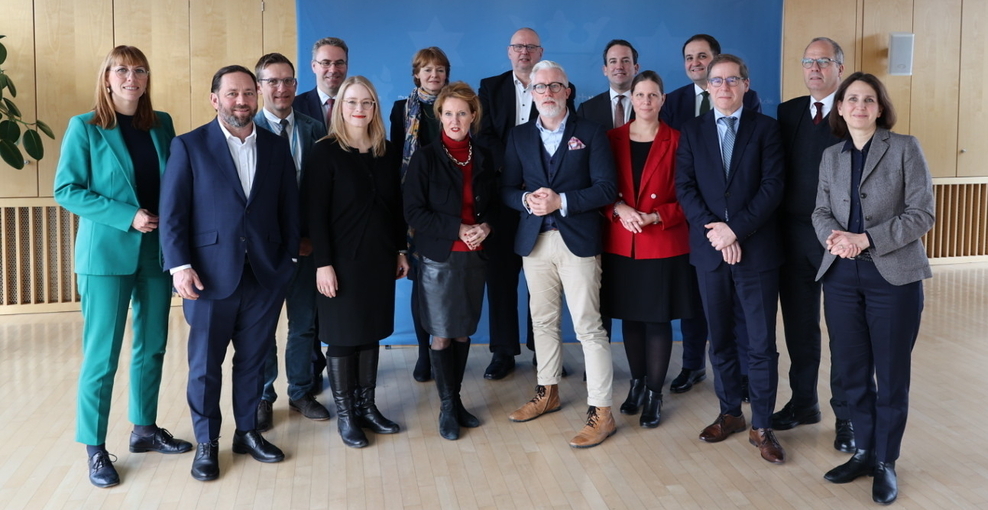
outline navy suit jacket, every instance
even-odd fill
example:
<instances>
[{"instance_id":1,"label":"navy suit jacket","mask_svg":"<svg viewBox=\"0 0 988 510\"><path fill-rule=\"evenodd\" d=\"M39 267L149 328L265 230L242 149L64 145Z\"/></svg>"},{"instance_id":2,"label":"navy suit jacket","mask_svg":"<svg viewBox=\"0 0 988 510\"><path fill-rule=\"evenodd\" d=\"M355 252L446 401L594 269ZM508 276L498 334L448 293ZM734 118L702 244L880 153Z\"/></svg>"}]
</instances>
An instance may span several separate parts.
<instances>
[{"instance_id":1,"label":"navy suit jacket","mask_svg":"<svg viewBox=\"0 0 988 510\"><path fill-rule=\"evenodd\" d=\"M599 124L607 130L614 129L613 116L611 105L610 89L581 103L577 111L577 115L583 118L590 120ZM633 108L631 111L629 121L635 119L635 114ZM631 109L630 94L630 90L628 93L628 108Z\"/></svg>"},{"instance_id":2,"label":"navy suit jacket","mask_svg":"<svg viewBox=\"0 0 988 510\"><path fill-rule=\"evenodd\" d=\"M695 117L696 107L696 95L694 91L694 84L692 83L668 93L660 113L661 120L675 129L681 130L685 122ZM749 89L743 97L743 107L745 111L749 110L761 114L761 101L756 91ZM713 109L713 103L710 108Z\"/></svg>"},{"instance_id":3,"label":"navy suit jacket","mask_svg":"<svg viewBox=\"0 0 988 510\"><path fill-rule=\"evenodd\" d=\"M603 127L570 114L567 119L563 137L553 159L554 171L550 173L543 163L543 144L535 120L512 129L508 137L502 179L501 196L506 205L521 212L515 243L515 252L523 257L530 254L537 240L544 218L528 212L522 201L523 194L545 187L567 196L567 213L565 217L557 210L551 214L567 247L574 255L582 257L596 256L602 252L602 239L603 217L598 209L614 202L616 197L616 174L609 141Z\"/></svg>"},{"instance_id":4,"label":"navy suit jacket","mask_svg":"<svg viewBox=\"0 0 988 510\"><path fill-rule=\"evenodd\" d=\"M322 128L321 136L316 140L328 134L328 127L325 121L325 115L322 109L322 104L317 89L315 89L296 95L293 103L293 107L296 113L301 113L315 120Z\"/></svg>"},{"instance_id":5,"label":"navy suit jacket","mask_svg":"<svg viewBox=\"0 0 988 510\"><path fill-rule=\"evenodd\" d=\"M706 237L706 223L726 222L736 235L742 250L742 258L737 267L761 272L778 267L783 259L777 223L777 211L783 197L784 167L783 151L779 126L776 120L744 107L742 111L728 175L724 172L714 110L684 123L677 153L677 195L690 225L690 260L699 270L712 271L723 262L722 254L713 248Z\"/></svg>"},{"instance_id":6,"label":"navy suit jacket","mask_svg":"<svg viewBox=\"0 0 988 510\"><path fill-rule=\"evenodd\" d=\"M165 270L190 264L206 288L200 292L200 299L222 299L231 295L239 284L247 258L262 288L279 292L287 285L294 272L292 259L298 256L299 234L299 203L294 164L287 143L277 135L263 129L256 129L257 145L256 171L249 198L245 195L225 138L216 119L209 123L174 139L161 186L160 234Z\"/></svg>"}]
</instances>

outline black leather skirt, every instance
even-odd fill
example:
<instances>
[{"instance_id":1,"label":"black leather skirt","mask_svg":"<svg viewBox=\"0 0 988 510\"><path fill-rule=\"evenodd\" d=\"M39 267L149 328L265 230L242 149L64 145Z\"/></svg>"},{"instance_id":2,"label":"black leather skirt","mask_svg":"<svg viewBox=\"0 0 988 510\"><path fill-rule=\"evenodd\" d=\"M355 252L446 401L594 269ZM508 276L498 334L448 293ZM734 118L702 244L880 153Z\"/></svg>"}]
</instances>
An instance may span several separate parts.
<instances>
[{"instance_id":1,"label":"black leather skirt","mask_svg":"<svg viewBox=\"0 0 988 510\"><path fill-rule=\"evenodd\" d=\"M452 252L446 262L438 262L424 256L420 258L419 270L415 284L418 288L420 321L423 327L430 335L445 338L467 337L475 333L481 315L485 283L486 263L481 252Z\"/></svg>"}]
</instances>

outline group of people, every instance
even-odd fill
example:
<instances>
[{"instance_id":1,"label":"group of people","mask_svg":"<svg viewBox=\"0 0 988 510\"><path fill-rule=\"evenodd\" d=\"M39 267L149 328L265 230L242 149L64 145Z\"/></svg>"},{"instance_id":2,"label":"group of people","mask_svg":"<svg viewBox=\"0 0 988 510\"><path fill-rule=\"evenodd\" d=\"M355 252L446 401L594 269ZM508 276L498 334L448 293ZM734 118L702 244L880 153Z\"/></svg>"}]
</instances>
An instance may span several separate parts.
<instances>
[{"instance_id":1,"label":"group of people","mask_svg":"<svg viewBox=\"0 0 988 510\"><path fill-rule=\"evenodd\" d=\"M632 380L620 413L639 414L641 427L658 427L672 348L672 320L681 320L684 343L682 370L669 387L678 394L705 380L704 353L707 338L720 411L698 438L712 444L744 430L764 460L783 464L787 455L774 432L822 420L816 386L821 354L820 292L831 339L835 448L854 455L824 476L836 484L873 474L874 501L888 504L898 495L895 469L908 409L909 364L923 306L922 279L932 276L920 239L934 224L931 178L916 138L891 132L896 116L884 85L872 75L856 72L843 80L843 50L831 38L813 38L801 58L808 94L779 105L778 121L762 114L743 59L722 52L716 38L698 33L681 50L690 84L667 94L658 73L639 70L638 52L629 41L614 39L604 48L602 69L610 88L575 108L575 90L561 64L545 59L538 33L526 27L514 33L506 50L513 69L481 81L478 94L464 81L450 82L450 61L439 47L422 48L412 59L413 91L392 106L389 142L375 86L363 76L347 77L349 49L343 40L329 36L314 43L311 65L317 88L299 95L293 62L277 53L262 56L253 71L234 65L217 70L210 89L216 120L176 137L169 115L151 108L149 60L136 47L116 46L99 68L94 111L70 119L55 177L55 199L81 218L75 258L84 320L77 440L87 446L90 481L101 488L120 483L105 442L112 387L129 303L134 317L130 396L131 452L195 453L191 476L204 481L218 478L221 365L233 342L233 451L263 462L280 462L285 454L260 434L271 427L278 365L274 335L282 304L289 318L285 357L290 409L312 420L328 420L331 412L316 400L327 368L340 437L348 447L367 446L366 430L388 435L401 429L375 405L380 341L393 333L396 278L414 279L410 306L419 347L414 380L435 380L440 402L438 430L449 441L481 422L462 404L460 389L487 288L492 357L483 377L496 381L510 374L520 353L516 287L523 268L529 292L529 343L538 372L534 396L507 417L518 423L561 409L563 302L568 308L585 357L588 412L585 424L569 445L593 448L615 433L610 324L620 318ZM172 288L182 299L188 325L188 395L196 446L157 426L156 412ZM777 412L776 310L781 301L793 398ZM751 429L741 409L750 401Z\"/></svg>"}]
</instances>

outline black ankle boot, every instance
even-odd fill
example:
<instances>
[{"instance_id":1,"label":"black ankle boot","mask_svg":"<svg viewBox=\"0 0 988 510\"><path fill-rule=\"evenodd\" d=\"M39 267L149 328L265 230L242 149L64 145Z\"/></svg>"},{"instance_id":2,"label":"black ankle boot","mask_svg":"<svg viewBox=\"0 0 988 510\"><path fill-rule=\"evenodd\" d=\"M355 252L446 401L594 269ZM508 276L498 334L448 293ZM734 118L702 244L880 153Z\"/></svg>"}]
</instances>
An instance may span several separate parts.
<instances>
[{"instance_id":1,"label":"black ankle boot","mask_svg":"<svg viewBox=\"0 0 988 510\"><path fill-rule=\"evenodd\" d=\"M644 401L645 393L645 382L644 378L639 378L637 379L632 379L631 382L628 395L624 402L620 407L620 412L623 414L627 414L632 415L637 414Z\"/></svg>"},{"instance_id":2,"label":"black ankle boot","mask_svg":"<svg viewBox=\"0 0 988 510\"><path fill-rule=\"evenodd\" d=\"M341 357L327 357L327 365L331 391L336 405L338 430L345 445L357 448L367 446L368 442L366 437L360 427L355 421L352 396L356 374L356 355Z\"/></svg>"},{"instance_id":3,"label":"black ankle boot","mask_svg":"<svg viewBox=\"0 0 988 510\"><path fill-rule=\"evenodd\" d=\"M897 474L896 476L894 461L889 462L878 462L874 468L873 497L874 502L887 505L895 501L898 493L897 484Z\"/></svg>"},{"instance_id":4,"label":"black ankle boot","mask_svg":"<svg viewBox=\"0 0 988 510\"><path fill-rule=\"evenodd\" d=\"M827 472L824 476L825 479L833 483L841 484L850 482L861 476L873 474L874 464L873 453L871 450L857 449L850 459L845 463L834 468Z\"/></svg>"},{"instance_id":5,"label":"black ankle boot","mask_svg":"<svg viewBox=\"0 0 988 510\"><path fill-rule=\"evenodd\" d=\"M640 426L647 428L654 428L659 426L661 418L661 409L663 401L663 397L661 392L656 392L650 389L646 389L644 397L644 402L640 419Z\"/></svg>"},{"instance_id":6,"label":"black ankle boot","mask_svg":"<svg viewBox=\"0 0 988 510\"><path fill-rule=\"evenodd\" d=\"M458 422L461 427L472 428L480 427L480 420L466 410L463 405L460 396L462 383L465 373L471 342L469 338L464 342L453 341L451 348L453 352L454 359L455 379L454 378L453 392L456 408L456 417Z\"/></svg>"},{"instance_id":7,"label":"black ankle boot","mask_svg":"<svg viewBox=\"0 0 988 510\"><path fill-rule=\"evenodd\" d=\"M356 386L354 408L356 420L360 427L369 429L379 434L390 434L397 433L400 429L399 425L384 417L377 408L375 400L375 393L380 349L376 347L368 350L362 350L358 353Z\"/></svg>"},{"instance_id":8,"label":"black ankle boot","mask_svg":"<svg viewBox=\"0 0 988 510\"><path fill-rule=\"evenodd\" d=\"M453 346L440 350L429 350L437 389L440 399L440 409L438 425L440 435L447 440L458 440L460 431L460 426L457 419L456 404L454 396L454 381L456 373Z\"/></svg>"},{"instance_id":9,"label":"black ankle boot","mask_svg":"<svg viewBox=\"0 0 988 510\"><path fill-rule=\"evenodd\" d=\"M419 345L418 352L418 357L413 372L413 380L420 382L428 382L432 377L430 359L430 348L427 342L425 345Z\"/></svg>"}]
</instances>

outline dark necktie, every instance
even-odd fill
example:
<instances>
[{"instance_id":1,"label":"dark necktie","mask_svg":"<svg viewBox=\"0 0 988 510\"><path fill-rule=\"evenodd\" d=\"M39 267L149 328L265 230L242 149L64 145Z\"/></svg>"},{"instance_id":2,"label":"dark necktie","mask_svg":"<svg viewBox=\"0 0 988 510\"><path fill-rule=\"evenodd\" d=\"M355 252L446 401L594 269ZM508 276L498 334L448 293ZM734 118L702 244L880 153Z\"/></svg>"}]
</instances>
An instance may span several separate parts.
<instances>
[{"instance_id":1,"label":"dark necktie","mask_svg":"<svg viewBox=\"0 0 988 510\"><path fill-rule=\"evenodd\" d=\"M335 98L328 98L325 104L329 106L328 107L326 115L326 121L327 131L331 124L332 113L335 102Z\"/></svg>"},{"instance_id":2,"label":"dark necktie","mask_svg":"<svg viewBox=\"0 0 988 510\"><path fill-rule=\"evenodd\" d=\"M823 119L823 115L822 113L824 104L821 102L814 102L814 106L816 107L816 112L814 116L813 121L815 125L819 124Z\"/></svg>"},{"instance_id":3,"label":"dark necktie","mask_svg":"<svg viewBox=\"0 0 988 510\"><path fill-rule=\"evenodd\" d=\"M614 111L613 127L616 128L623 126L625 123L625 111L623 103L623 98L626 97L622 94L617 96Z\"/></svg>"},{"instance_id":4,"label":"dark necktie","mask_svg":"<svg viewBox=\"0 0 988 510\"><path fill-rule=\"evenodd\" d=\"M699 111L699 115L702 115L710 111L709 92L705 91L701 92L702 98L700 105Z\"/></svg>"},{"instance_id":5,"label":"dark necktie","mask_svg":"<svg viewBox=\"0 0 988 510\"><path fill-rule=\"evenodd\" d=\"M289 125L287 119L281 119L279 122L281 129L280 136L288 141L289 137L288 129Z\"/></svg>"},{"instance_id":6,"label":"dark necktie","mask_svg":"<svg viewBox=\"0 0 988 510\"><path fill-rule=\"evenodd\" d=\"M736 136L736 123L737 119L734 117L722 117L720 120L724 122L727 128L722 141L722 153L725 175L729 175L729 169Z\"/></svg>"}]
</instances>

